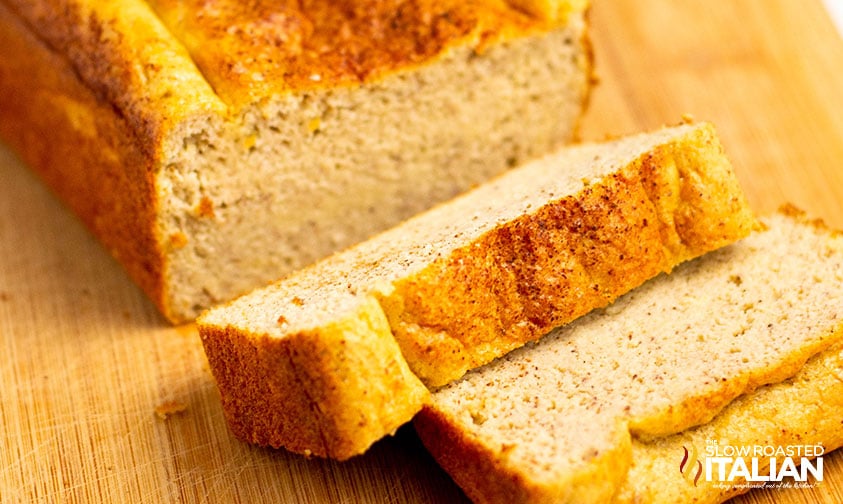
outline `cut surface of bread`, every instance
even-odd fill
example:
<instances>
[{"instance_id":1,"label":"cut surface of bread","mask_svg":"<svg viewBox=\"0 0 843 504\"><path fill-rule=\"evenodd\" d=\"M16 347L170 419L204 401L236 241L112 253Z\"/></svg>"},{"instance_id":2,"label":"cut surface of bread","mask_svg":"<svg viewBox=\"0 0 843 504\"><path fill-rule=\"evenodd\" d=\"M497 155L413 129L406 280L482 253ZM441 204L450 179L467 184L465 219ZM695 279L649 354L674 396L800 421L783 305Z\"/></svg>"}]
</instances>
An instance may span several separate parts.
<instances>
[{"instance_id":1,"label":"cut surface of bread","mask_svg":"<svg viewBox=\"0 0 843 504\"><path fill-rule=\"evenodd\" d=\"M795 374L807 359L843 339L843 312L839 298L843 282L843 235L790 213L766 218L767 229L680 267L669 275L659 276L600 311L588 315L436 392L415 422L422 439L442 465L476 502L606 502L619 490L632 463L633 439L645 443L711 421L731 400L766 384L780 382Z\"/></svg>"},{"instance_id":2,"label":"cut surface of bread","mask_svg":"<svg viewBox=\"0 0 843 504\"><path fill-rule=\"evenodd\" d=\"M396 404L415 402L403 412L421 407L427 392L414 375L430 386L441 385L597 307L605 306L623 293L683 261L747 236L755 222L711 125L704 123L667 128L602 144L587 144L562 150L517 169L360 244L209 312L199 319L199 330L234 433L250 442L273 445L342 459L357 453L388 432L374 419L337 426L328 410L373 411L381 400L391 413ZM361 373L369 354L376 353L390 365L369 370L372 387L382 383L405 384L399 393L359 396L359 390L318 383L316 378L289 380L281 375L318 377L322 380L341 380ZM302 422L298 412L285 404L311 395L311 409L324 417L307 425L325 425L320 434L303 443L298 430L288 435L289 426ZM274 366L292 353L300 358L280 371ZM376 318L384 322L376 327L347 321ZM313 345L325 348L317 354L302 350ZM324 387L331 388L331 398L321 398ZM345 446L341 451L326 440Z\"/></svg>"},{"instance_id":3,"label":"cut surface of bread","mask_svg":"<svg viewBox=\"0 0 843 504\"><path fill-rule=\"evenodd\" d=\"M191 1L3 0L0 9L0 134L97 235L170 320L191 320L206 306L232 298L367 237L515 165L570 141L587 98L591 66L583 2L546 2L526 8L494 0L382 2L376 0L292 2Z\"/></svg>"},{"instance_id":4,"label":"cut surface of bread","mask_svg":"<svg viewBox=\"0 0 843 504\"><path fill-rule=\"evenodd\" d=\"M678 503L716 504L755 488L775 488L781 493L801 492L796 483L807 485L822 484L815 479L803 480L799 470L799 481L790 481L779 487L776 476L771 482L750 481L742 476L729 481L732 465L725 470L726 478L720 480L719 465L713 465L711 479L706 475L703 461L709 456L731 453L727 447L743 449L743 453L757 453L760 446L762 454L783 448L786 456L776 455L777 474L785 465L787 451L815 455L821 455L843 446L843 341L838 341L831 347L810 359L796 375L782 382L762 387L732 402L710 422L677 434L649 441L633 440L631 464L625 480L614 500L620 503ZM770 475L770 456L745 456L747 467L752 467L751 458L759 459L758 475ZM687 449L689 455L684 470L680 469ZM802 456L794 455L792 459L799 465ZM818 468L820 462L814 462L811 467ZM714 453L711 446L717 446L719 451ZM704 469L697 479L698 468Z\"/></svg>"}]
</instances>

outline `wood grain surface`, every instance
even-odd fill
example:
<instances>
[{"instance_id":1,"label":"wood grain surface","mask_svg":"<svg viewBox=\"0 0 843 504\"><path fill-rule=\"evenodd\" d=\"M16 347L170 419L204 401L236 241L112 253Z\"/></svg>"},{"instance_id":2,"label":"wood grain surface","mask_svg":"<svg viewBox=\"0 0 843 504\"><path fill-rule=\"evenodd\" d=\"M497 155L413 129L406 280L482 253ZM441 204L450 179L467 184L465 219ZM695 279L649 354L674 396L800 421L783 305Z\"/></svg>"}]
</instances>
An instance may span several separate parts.
<instances>
[{"instance_id":1,"label":"wood grain surface","mask_svg":"<svg viewBox=\"0 0 843 504\"><path fill-rule=\"evenodd\" d=\"M168 326L113 260L7 148L0 146L0 503L56 502L197 503L235 502L336 503L414 503L465 502L465 497L424 451L409 427L377 444L369 453L345 463L306 459L289 453L246 446L229 436L195 328ZM582 132L586 140L674 123L685 113L715 122L755 210L766 213L787 200L843 229L843 43L817 0L742 0L713 2L686 0L595 0L591 17L599 79ZM843 453L825 456L825 480L813 489L752 492L735 500L744 503L838 503L843 501Z\"/></svg>"}]
</instances>

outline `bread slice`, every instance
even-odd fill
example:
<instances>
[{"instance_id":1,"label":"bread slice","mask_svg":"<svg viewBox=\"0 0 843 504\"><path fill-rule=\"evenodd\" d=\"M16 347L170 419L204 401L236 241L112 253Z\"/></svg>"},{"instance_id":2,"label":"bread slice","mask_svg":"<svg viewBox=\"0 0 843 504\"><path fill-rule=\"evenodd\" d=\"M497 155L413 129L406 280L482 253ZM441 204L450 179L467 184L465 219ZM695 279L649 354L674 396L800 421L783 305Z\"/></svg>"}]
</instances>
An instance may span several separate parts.
<instances>
[{"instance_id":1,"label":"bread slice","mask_svg":"<svg viewBox=\"0 0 843 504\"><path fill-rule=\"evenodd\" d=\"M105 244L171 321L191 320L206 306L227 300L361 240L515 165L570 141L588 94L591 63L585 18L586 2L559 0L524 8L497 0L384 2L375 0L290 2L205 0L7 0L0 4L0 134Z\"/></svg>"},{"instance_id":2,"label":"bread slice","mask_svg":"<svg viewBox=\"0 0 843 504\"><path fill-rule=\"evenodd\" d=\"M619 503L636 503L671 504L679 502L718 503L755 488L778 488L778 482L747 481L742 476L731 482L720 481L719 475L708 479L704 471L697 479L698 468L704 468L703 460L708 456L706 449L716 443L722 453L727 453L726 447L792 448L810 446L815 454L821 455L843 446L843 429L840 422L843 417L843 341L837 341L828 349L811 358L796 375L782 382L762 387L733 401L709 423L673 435L647 442L633 438L631 462L626 478L614 500ZM760 456L758 475L770 474L768 457ZM780 455L776 457L777 470L785 466L785 458ZM684 471L679 469L687 449L689 454ZM799 492L799 489L783 487L782 492ZM817 481L804 481L799 483L812 486ZM713 464L712 476L717 474L718 466ZM795 456L795 463L799 464L801 457ZM820 463L816 461L812 465L817 468Z\"/></svg>"},{"instance_id":3,"label":"bread slice","mask_svg":"<svg viewBox=\"0 0 843 504\"><path fill-rule=\"evenodd\" d=\"M705 123L668 128L603 144L588 144L565 150L523 166L380 235L200 317L199 330L233 430L241 439L340 459L362 452L368 445L409 419L427 398L426 390L414 375L430 386L439 386L591 310L606 305L626 291L681 262L746 236L755 222L711 125Z\"/></svg>"},{"instance_id":4,"label":"bread slice","mask_svg":"<svg viewBox=\"0 0 843 504\"><path fill-rule=\"evenodd\" d=\"M765 219L769 229L676 269L672 274L658 277L599 312L595 312L439 390L415 421L425 446L475 502L608 502L627 479L634 495L651 475L626 478L636 454L642 452L642 464L653 457L645 448L632 449L710 421L732 400L765 384L780 382L795 374L808 358L843 340L843 312L839 298L843 283L843 235L789 212ZM761 420L757 431L746 432L747 439L769 432L772 426ZM800 410L782 413L799 418Z\"/></svg>"}]
</instances>

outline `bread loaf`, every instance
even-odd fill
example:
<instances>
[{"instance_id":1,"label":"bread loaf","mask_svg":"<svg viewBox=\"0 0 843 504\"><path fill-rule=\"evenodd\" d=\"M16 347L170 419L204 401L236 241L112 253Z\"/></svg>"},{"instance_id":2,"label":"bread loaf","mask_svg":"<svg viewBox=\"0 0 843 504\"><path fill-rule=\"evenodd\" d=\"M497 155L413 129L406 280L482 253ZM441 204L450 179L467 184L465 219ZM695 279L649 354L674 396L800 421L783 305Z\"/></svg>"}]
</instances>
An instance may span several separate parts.
<instances>
[{"instance_id":1,"label":"bread loaf","mask_svg":"<svg viewBox=\"0 0 843 504\"><path fill-rule=\"evenodd\" d=\"M205 307L243 293L367 237L512 166L571 140L587 95L591 68L583 1L507 2L494 0L330 1L301 2L172 0L7 0L0 5L0 134L83 220L171 321L189 321Z\"/></svg>"},{"instance_id":2,"label":"bread loaf","mask_svg":"<svg viewBox=\"0 0 843 504\"><path fill-rule=\"evenodd\" d=\"M745 399L735 413L718 414L734 399L767 384L781 382L794 375L809 358L843 341L843 313L839 297L843 283L843 235L789 212L766 219L767 230L687 264L636 289L605 309L588 315L434 393L431 403L416 418L417 431L438 461L475 502L608 502L615 496L629 502L686 501L682 496L705 496L705 501L716 501L733 493L688 488L678 481L669 485L677 494L666 493L660 485L670 475L648 472L647 467L667 457L664 450L681 446L680 441L701 436L687 430L713 421L712 426L699 429L749 443L773 433L767 441L798 441L806 431L808 442L825 441L829 450L840 443L838 415L835 426L822 419L824 402L806 410L799 400L770 399L766 407ZM742 411L767 411L782 404L793 404L777 414L782 426L758 417L754 422ZM682 456L681 447L674 455L677 473ZM840 409L839 400L828 398L829 407ZM839 380L839 370L828 370L833 379ZM817 434L805 429L816 422Z\"/></svg>"},{"instance_id":3,"label":"bread loaf","mask_svg":"<svg viewBox=\"0 0 843 504\"><path fill-rule=\"evenodd\" d=\"M199 319L199 331L221 393L228 420L236 434L247 441L343 459L360 452L408 419L427 400L427 391L417 377L430 386L439 386L597 307L605 306L619 295L683 261L747 236L755 222L711 124L680 125L603 144L587 144L567 149L525 165L356 246L294 273L280 282L212 310Z\"/></svg>"},{"instance_id":4,"label":"bread loaf","mask_svg":"<svg viewBox=\"0 0 843 504\"><path fill-rule=\"evenodd\" d=\"M758 446L768 454L781 447L797 453L797 447L811 447L809 460L843 446L843 430L840 425L843 414L843 380L840 375L843 364L843 341L837 341L828 349L811 358L796 375L781 382L762 387L733 401L709 423L673 435L649 441L633 439L631 463L624 482L614 500L619 503L637 503L670 504L678 502L692 502L700 504L714 504L756 488L778 488L778 477L769 482L749 481L744 477L737 477L731 482L719 482L719 466L713 464L712 479L706 476L703 461L711 451L705 451L715 443L722 453L730 453L727 447L742 449L751 448L755 454ZM797 484L810 486L823 483L813 478L807 481L784 481L781 492L800 493ZM758 475L770 475L770 456L752 457L759 459ZM785 467L787 455L776 455L776 473ZM687 449L689 456L685 466L681 467ZM811 466L816 469L822 464L815 460ZM697 472L701 466L704 472L697 479ZM798 466L801 456L792 457ZM733 466L728 466L727 480Z\"/></svg>"}]
</instances>

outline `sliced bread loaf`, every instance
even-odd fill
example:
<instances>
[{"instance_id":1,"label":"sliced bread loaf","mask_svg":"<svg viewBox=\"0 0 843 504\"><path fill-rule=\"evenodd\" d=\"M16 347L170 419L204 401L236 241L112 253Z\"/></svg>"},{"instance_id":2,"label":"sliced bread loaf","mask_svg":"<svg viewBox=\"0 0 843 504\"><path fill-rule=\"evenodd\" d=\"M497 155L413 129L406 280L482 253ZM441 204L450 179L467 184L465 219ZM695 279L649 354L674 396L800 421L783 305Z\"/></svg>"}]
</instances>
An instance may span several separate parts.
<instances>
[{"instance_id":1,"label":"sliced bread loaf","mask_svg":"<svg viewBox=\"0 0 843 504\"><path fill-rule=\"evenodd\" d=\"M592 313L534 343L465 376L462 380L440 389L416 419L417 430L435 457L475 502L607 502L623 484L632 462L633 439L645 441L671 435L711 420L733 399L760 386L781 381L793 375L807 359L843 339L843 311L839 297L843 284L843 236L788 212L765 219L769 229L689 263L634 290L603 311Z\"/></svg>"},{"instance_id":2,"label":"sliced bread loaf","mask_svg":"<svg viewBox=\"0 0 843 504\"><path fill-rule=\"evenodd\" d=\"M290 2L223 0L8 0L0 3L0 135L30 164L112 252L170 320L191 320L206 306L232 298L367 237L515 165L570 141L587 97L591 65L584 13L587 2L562 0L531 3L528 9L499 0L415 0L396 2L375 0Z\"/></svg>"},{"instance_id":3,"label":"sliced bread loaf","mask_svg":"<svg viewBox=\"0 0 843 504\"><path fill-rule=\"evenodd\" d=\"M649 441L633 439L631 462L626 478L614 500L619 503L672 504L682 502L701 504L715 504L756 488L781 488L783 493L798 494L802 489L796 486L822 484L816 474L805 473L810 478L803 478L801 467L798 471L798 480L778 481L789 454L798 468L803 455L809 459L843 446L843 341L838 340L831 347L810 359L796 375L782 382L762 387L733 401L709 423L669 436ZM731 473L737 459L742 458L748 469L753 472L753 458L758 459L756 475L769 478L772 452L776 460L774 474L770 482L761 481L750 473L750 478ZM727 456L736 461L707 462L708 457ZM810 465L819 472L820 462L816 461ZM723 464L725 478L721 478L720 468ZM733 457L733 453L753 454Z\"/></svg>"},{"instance_id":4,"label":"sliced bread loaf","mask_svg":"<svg viewBox=\"0 0 843 504\"><path fill-rule=\"evenodd\" d=\"M408 419L426 399L426 390L413 374L432 386L441 385L597 307L605 306L621 294L681 262L727 244L748 234L755 223L713 129L708 123L668 128L603 144L589 144L567 149L526 165L384 233L202 316L198 327L233 431L247 441L339 458L355 455Z\"/></svg>"}]
</instances>

